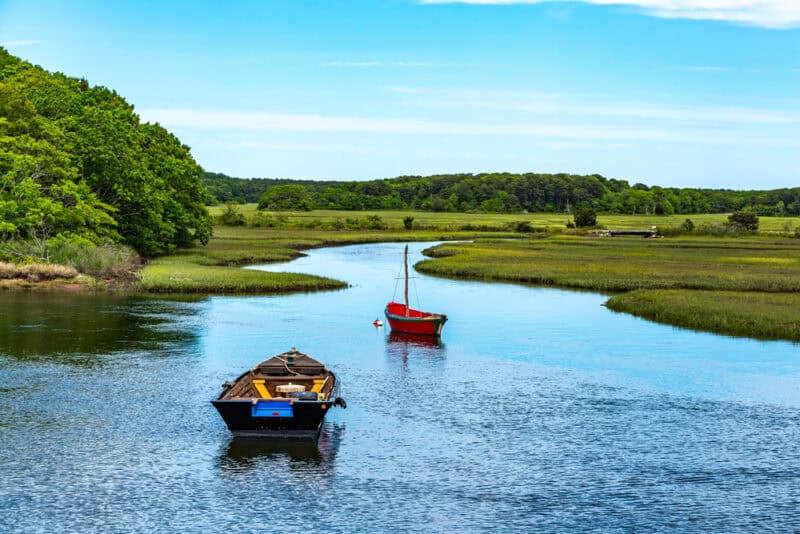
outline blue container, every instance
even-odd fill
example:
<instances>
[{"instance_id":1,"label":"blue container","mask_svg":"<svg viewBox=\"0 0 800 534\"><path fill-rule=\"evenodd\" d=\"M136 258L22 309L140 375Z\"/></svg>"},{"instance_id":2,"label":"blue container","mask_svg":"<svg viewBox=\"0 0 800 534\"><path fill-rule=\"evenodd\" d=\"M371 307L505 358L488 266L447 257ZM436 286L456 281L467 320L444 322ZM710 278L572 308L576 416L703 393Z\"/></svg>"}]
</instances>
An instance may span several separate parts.
<instances>
[{"instance_id":1,"label":"blue container","mask_svg":"<svg viewBox=\"0 0 800 534\"><path fill-rule=\"evenodd\" d=\"M252 417L288 417L290 418L294 416L293 409L291 402L287 401L263 400L259 400L254 406L253 404L251 413Z\"/></svg>"}]
</instances>

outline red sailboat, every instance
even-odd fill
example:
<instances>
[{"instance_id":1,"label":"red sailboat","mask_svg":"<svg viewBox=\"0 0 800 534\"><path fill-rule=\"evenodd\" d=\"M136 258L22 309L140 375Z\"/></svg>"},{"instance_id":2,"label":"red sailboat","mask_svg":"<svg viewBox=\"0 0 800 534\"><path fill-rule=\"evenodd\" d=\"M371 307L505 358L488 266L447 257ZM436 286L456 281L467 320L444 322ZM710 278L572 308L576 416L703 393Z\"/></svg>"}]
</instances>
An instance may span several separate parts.
<instances>
[{"instance_id":1,"label":"red sailboat","mask_svg":"<svg viewBox=\"0 0 800 534\"><path fill-rule=\"evenodd\" d=\"M408 246L406 244L404 254L405 288L404 294L405 298L404 303L390 302L386 305L385 314L392 333L401 333L436 336L440 336L444 325L447 320L447 315L420 311L409 307L408 288Z\"/></svg>"}]
</instances>

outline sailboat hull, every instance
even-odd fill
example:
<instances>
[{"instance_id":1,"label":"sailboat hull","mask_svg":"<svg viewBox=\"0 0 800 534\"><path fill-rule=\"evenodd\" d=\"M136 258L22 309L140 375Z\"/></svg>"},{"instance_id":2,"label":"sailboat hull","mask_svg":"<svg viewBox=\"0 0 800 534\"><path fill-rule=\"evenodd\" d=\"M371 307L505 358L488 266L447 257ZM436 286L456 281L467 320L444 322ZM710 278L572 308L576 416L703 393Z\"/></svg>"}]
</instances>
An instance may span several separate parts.
<instances>
[{"instance_id":1,"label":"sailboat hull","mask_svg":"<svg viewBox=\"0 0 800 534\"><path fill-rule=\"evenodd\" d=\"M385 315L390 326L392 332L404 333L421 335L440 336L444 325L447 320L447 316L442 314L436 314L408 308L408 313L406 313L406 307L403 303L390 302L385 309Z\"/></svg>"}]
</instances>

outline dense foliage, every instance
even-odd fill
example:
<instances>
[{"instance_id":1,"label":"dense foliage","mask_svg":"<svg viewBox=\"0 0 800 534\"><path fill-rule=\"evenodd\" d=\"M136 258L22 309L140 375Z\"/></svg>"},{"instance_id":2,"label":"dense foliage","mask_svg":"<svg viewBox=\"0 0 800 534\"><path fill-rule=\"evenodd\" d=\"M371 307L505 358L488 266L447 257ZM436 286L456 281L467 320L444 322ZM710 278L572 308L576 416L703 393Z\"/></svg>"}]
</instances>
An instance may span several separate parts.
<instances>
[{"instance_id":1,"label":"dense foliage","mask_svg":"<svg viewBox=\"0 0 800 534\"><path fill-rule=\"evenodd\" d=\"M189 148L159 125L141 124L131 105L113 91L99 86L92 87L86 81L47 71L16 58L0 47L0 240L80 243L84 245L123 241L145 255L163 254L197 241L206 242L211 232L211 220L204 205L206 194L200 180L201 169L190 155Z\"/></svg>"},{"instance_id":2,"label":"dense foliage","mask_svg":"<svg viewBox=\"0 0 800 534\"><path fill-rule=\"evenodd\" d=\"M606 178L600 175L538 174L463 174L427 176L406 176L382 180L339 182L275 179L243 179L208 173L202 179L210 194L210 203L230 201L257 203L269 189L291 185L306 189L313 208L353 210L376 209L409 209L433 211L476 211L502 213L527 212L571 212L578 207L590 207L601 213L636 214L667 214L726 213L749 207L755 214L767 216L800 215L800 188L765 191L740 191L707 189L650 187L639 183L631 185L627 181Z\"/></svg>"},{"instance_id":3,"label":"dense foliage","mask_svg":"<svg viewBox=\"0 0 800 534\"><path fill-rule=\"evenodd\" d=\"M759 219L757 215L751 211L744 210L733 212L728 218L729 224L739 229L746 231L757 231L759 227Z\"/></svg>"}]
</instances>

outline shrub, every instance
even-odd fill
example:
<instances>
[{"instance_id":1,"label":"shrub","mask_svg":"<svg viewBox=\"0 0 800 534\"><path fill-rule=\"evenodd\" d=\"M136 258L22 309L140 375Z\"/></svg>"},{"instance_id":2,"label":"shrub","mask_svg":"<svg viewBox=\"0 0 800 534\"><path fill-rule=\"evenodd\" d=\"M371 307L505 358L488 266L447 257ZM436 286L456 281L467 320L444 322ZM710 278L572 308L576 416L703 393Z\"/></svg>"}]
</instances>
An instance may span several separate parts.
<instances>
[{"instance_id":1,"label":"shrub","mask_svg":"<svg viewBox=\"0 0 800 534\"><path fill-rule=\"evenodd\" d=\"M413 229L414 216L405 216L403 220L404 229L409 230Z\"/></svg>"},{"instance_id":2,"label":"shrub","mask_svg":"<svg viewBox=\"0 0 800 534\"><path fill-rule=\"evenodd\" d=\"M234 202L226 202L222 213L219 217L219 222L224 225L231 226L242 226L246 224L246 217L241 211L238 205Z\"/></svg>"},{"instance_id":3,"label":"shrub","mask_svg":"<svg viewBox=\"0 0 800 534\"><path fill-rule=\"evenodd\" d=\"M566 228L570 229L574 229L575 228L575 224L572 220L568 220L566 224Z\"/></svg>"},{"instance_id":4,"label":"shrub","mask_svg":"<svg viewBox=\"0 0 800 534\"><path fill-rule=\"evenodd\" d=\"M593 208L580 208L575 210L574 216L574 222L575 226L579 228L584 227L589 227L596 226L597 222L597 218L596 213Z\"/></svg>"},{"instance_id":5,"label":"shrub","mask_svg":"<svg viewBox=\"0 0 800 534\"><path fill-rule=\"evenodd\" d=\"M530 221L519 221L514 224L514 231L522 233L529 233L534 231Z\"/></svg>"},{"instance_id":6,"label":"shrub","mask_svg":"<svg viewBox=\"0 0 800 534\"><path fill-rule=\"evenodd\" d=\"M759 217L752 211L743 210L733 212L728 218L728 224L733 228L742 231L747 231L754 232L758 230L759 226Z\"/></svg>"},{"instance_id":7,"label":"shrub","mask_svg":"<svg viewBox=\"0 0 800 534\"><path fill-rule=\"evenodd\" d=\"M261 212L257 212L252 218L250 224L254 227L260 227L271 228L277 226L277 221L273 215L269 213Z\"/></svg>"},{"instance_id":8,"label":"shrub","mask_svg":"<svg viewBox=\"0 0 800 534\"><path fill-rule=\"evenodd\" d=\"M681 229L685 231L686 232L691 232L694 230L695 226L692 220L688 218L681 224Z\"/></svg>"},{"instance_id":9,"label":"shrub","mask_svg":"<svg viewBox=\"0 0 800 534\"><path fill-rule=\"evenodd\" d=\"M50 253L51 261L73 267L82 273L105 279L113 279L132 278L140 262L139 257L131 248L122 245L108 244L97 246L88 246L67 242L63 242L54 246Z\"/></svg>"},{"instance_id":10,"label":"shrub","mask_svg":"<svg viewBox=\"0 0 800 534\"><path fill-rule=\"evenodd\" d=\"M388 225L384 222L380 216L376 214L366 216L367 222L367 228L375 230L380 230L387 229Z\"/></svg>"}]
</instances>

